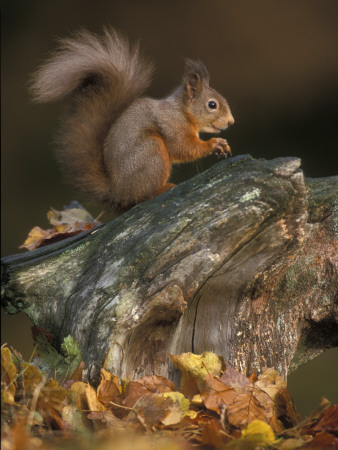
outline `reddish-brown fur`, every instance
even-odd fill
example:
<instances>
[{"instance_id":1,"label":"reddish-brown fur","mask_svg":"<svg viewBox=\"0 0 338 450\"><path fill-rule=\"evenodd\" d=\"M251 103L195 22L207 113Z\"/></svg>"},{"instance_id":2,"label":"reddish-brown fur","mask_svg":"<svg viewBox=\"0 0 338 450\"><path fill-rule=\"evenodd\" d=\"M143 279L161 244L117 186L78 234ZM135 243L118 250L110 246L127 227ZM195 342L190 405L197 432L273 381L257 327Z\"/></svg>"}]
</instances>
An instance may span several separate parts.
<instances>
[{"instance_id":1,"label":"reddish-brown fur","mask_svg":"<svg viewBox=\"0 0 338 450\"><path fill-rule=\"evenodd\" d=\"M155 196L174 186L168 182L172 163L196 160L214 151L225 154L228 150L226 140L215 138L203 142L199 137L199 132L217 132L234 123L227 101L209 86L209 76L204 64L187 60L182 84L167 98L160 100L140 97L149 84L153 67L141 57L138 47L130 49L127 41L110 28L100 37L85 31L79 32L74 38L62 40L60 49L42 66L34 77L33 88L36 100L42 102L56 100L71 94L72 102L59 134L58 158L64 171L73 184L97 201L103 202L120 209L126 209L140 202ZM217 108L209 108L210 100L217 104Z\"/></svg>"}]
</instances>

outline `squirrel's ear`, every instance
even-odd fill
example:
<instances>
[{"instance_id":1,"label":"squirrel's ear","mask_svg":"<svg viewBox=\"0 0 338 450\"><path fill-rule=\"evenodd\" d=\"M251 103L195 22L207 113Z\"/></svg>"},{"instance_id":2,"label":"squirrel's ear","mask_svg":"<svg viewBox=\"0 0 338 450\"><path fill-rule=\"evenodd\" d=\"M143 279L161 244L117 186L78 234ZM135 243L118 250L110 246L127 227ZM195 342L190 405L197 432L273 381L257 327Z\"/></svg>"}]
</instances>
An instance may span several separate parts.
<instances>
[{"instance_id":1,"label":"squirrel's ear","mask_svg":"<svg viewBox=\"0 0 338 450\"><path fill-rule=\"evenodd\" d=\"M183 80L185 86L185 90L187 94L189 99L192 100L197 97L202 90L204 86L209 86L209 75L207 70L205 66L200 60L194 61L187 59L185 62L185 70Z\"/></svg>"}]
</instances>

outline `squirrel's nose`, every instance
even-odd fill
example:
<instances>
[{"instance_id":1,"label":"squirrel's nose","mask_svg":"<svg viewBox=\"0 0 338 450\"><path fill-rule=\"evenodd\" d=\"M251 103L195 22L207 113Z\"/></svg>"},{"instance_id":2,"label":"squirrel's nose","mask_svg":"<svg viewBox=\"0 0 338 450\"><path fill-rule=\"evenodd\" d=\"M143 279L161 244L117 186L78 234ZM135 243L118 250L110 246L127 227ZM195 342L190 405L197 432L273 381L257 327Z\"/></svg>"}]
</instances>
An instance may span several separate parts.
<instances>
[{"instance_id":1,"label":"squirrel's nose","mask_svg":"<svg viewBox=\"0 0 338 450\"><path fill-rule=\"evenodd\" d=\"M233 125L235 121L233 120L235 119L231 116L228 120L228 126L229 126Z\"/></svg>"}]
</instances>

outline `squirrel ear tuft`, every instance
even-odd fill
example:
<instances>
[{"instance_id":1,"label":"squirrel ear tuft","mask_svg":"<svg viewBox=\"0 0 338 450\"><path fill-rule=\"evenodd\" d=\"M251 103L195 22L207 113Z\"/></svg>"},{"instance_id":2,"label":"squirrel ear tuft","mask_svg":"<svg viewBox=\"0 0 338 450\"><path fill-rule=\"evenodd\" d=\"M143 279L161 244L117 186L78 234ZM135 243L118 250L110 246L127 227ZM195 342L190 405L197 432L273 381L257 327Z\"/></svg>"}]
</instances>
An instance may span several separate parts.
<instances>
[{"instance_id":1,"label":"squirrel ear tuft","mask_svg":"<svg viewBox=\"0 0 338 450\"><path fill-rule=\"evenodd\" d=\"M203 90L203 86L209 86L209 74L204 64L199 60L194 61L186 58L185 65L185 69L183 79L185 89L189 99L192 100L197 97L199 92Z\"/></svg>"}]
</instances>

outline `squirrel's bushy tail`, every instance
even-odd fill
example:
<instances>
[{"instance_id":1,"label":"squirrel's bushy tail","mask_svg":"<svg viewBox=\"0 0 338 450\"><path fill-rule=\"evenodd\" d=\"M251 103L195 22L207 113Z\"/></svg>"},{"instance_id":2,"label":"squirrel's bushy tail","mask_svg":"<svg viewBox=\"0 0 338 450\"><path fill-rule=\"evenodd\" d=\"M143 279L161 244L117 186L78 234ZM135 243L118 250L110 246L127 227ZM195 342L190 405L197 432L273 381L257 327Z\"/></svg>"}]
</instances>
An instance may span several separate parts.
<instances>
[{"instance_id":1,"label":"squirrel's bushy tail","mask_svg":"<svg viewBox=\"0 0 338 450\"><path fill-rule=\"evenodd\" d=\"M144 60L140 54L139 47L130 48L126 39L122 38L114 29L106 29L101 37L86 31L80 31L72 38L60 40L60 47L34 75L32 88L36 102L47 102L59 100L73 93L74 101L64 122L59 139L58 156L66 174L77 187L99 201L110 202L112 196L109 189L109 175L104 168L103 157L103 146L111 126L124 109L143 93L151 81L152 65Z\"/></svg>"}]
</instances>

